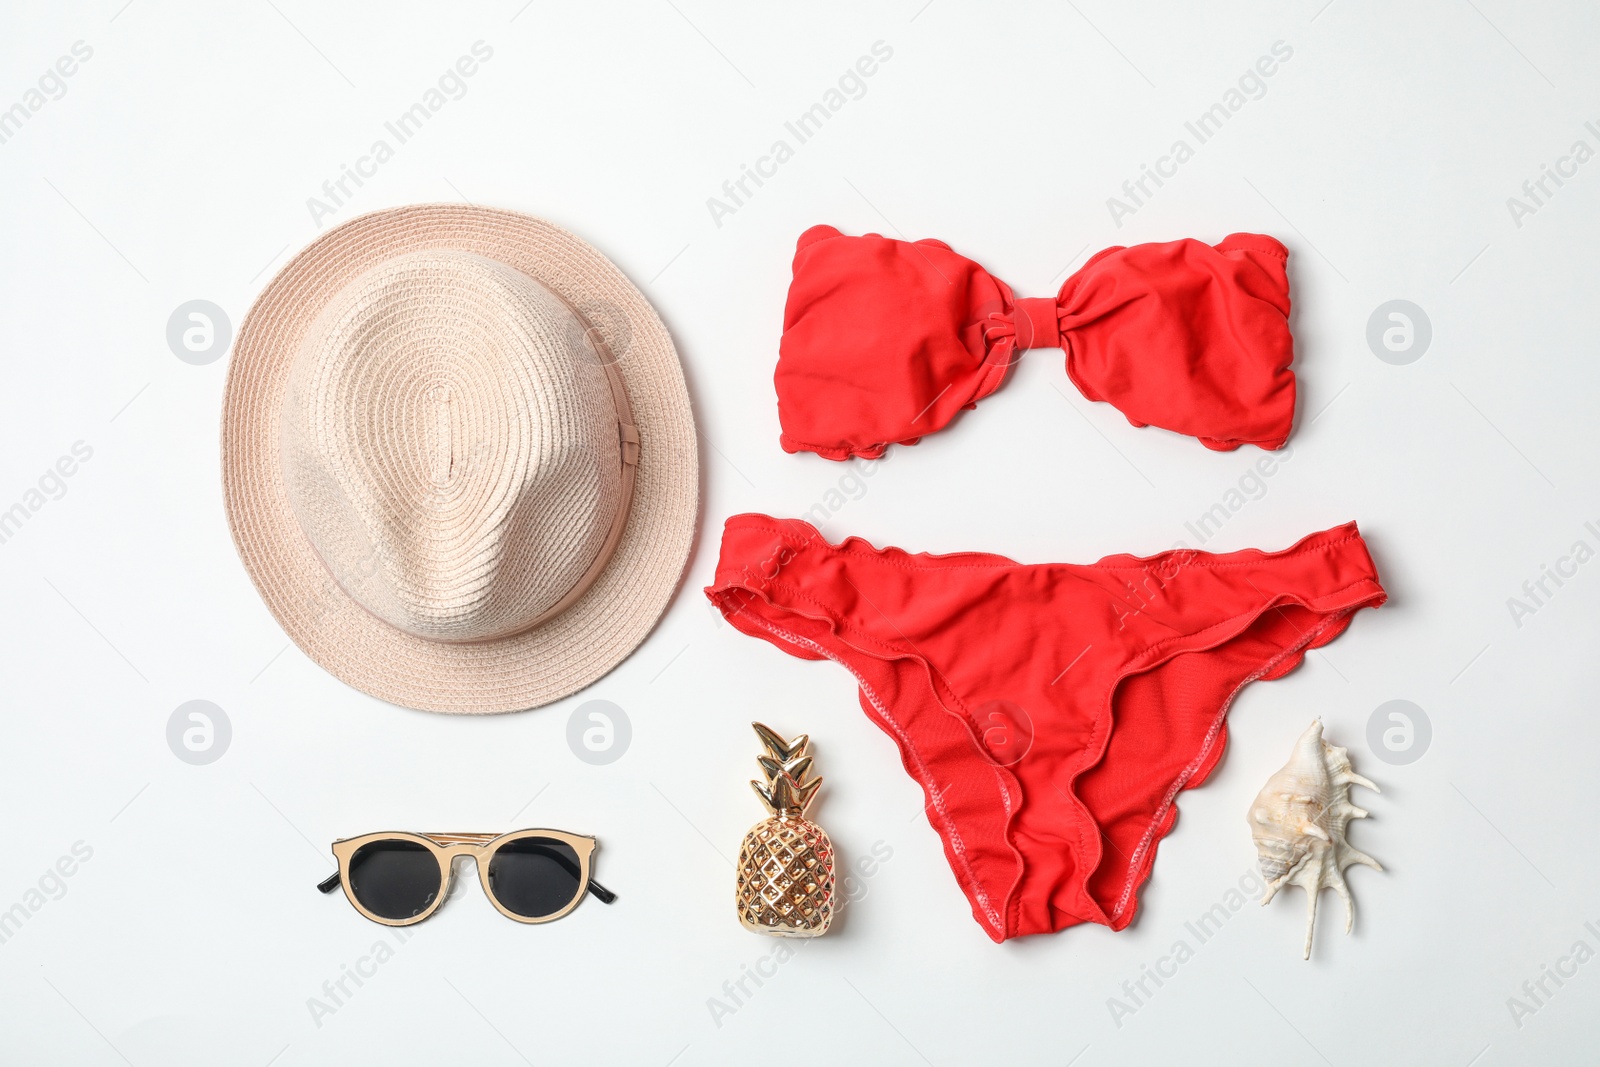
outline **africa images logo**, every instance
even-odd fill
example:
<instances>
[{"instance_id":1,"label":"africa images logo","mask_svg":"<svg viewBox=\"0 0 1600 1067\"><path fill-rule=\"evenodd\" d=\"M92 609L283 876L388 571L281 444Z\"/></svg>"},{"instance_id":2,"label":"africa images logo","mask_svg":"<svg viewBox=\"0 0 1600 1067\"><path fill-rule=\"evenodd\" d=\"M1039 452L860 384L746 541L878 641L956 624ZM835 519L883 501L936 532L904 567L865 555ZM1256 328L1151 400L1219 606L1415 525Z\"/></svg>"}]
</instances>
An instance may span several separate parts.
<instances>
[{"instance_id":1,"label":"africa images logo","mask_svg":"<svg viewBox=\"0 0 1600 1067\"><path fill-rule=\"evenodd\" d=\"M37 78L35 86L28 88L18 101L7 106L0 106L0 146L15 137L28 122L51 102L60 100L68 91L68 80L94 56L94 49L82 39L70 45L69 54L63 55Z\"/></svg>"},{"instance_id":2,"label":"africa images logo","mask_svg":"<svg viewBox=\"0 0 1600 1067\"><path fill-rule=\"evenodd\" d=\"M1123 197L1109 196L1106 205L1115 226L1120 229L1125 218L1135 214L1152 199L1156 191L1178 174L1179 168L1195 156L1198 148L1214 138L1232 118L1250 102L1262 99L1268 92L1270 79L1293 57L1295 51L1286 41L1278 40L1222 94L1219 100L1183 124L1185 136L1177 137L1166 153L1156 158L1153 164L1141 164L1139 176L1124 181L1121 190Z\"/></svg>"},{"instance_id":3,"label":"africa images logo","mask_svg":"<svg viewBox=\"0 0 1600 1067\"><path fill-rule=\"evenodd\" d=\"M50 466L46 467L34 484L24 491L19 499L8 507L0 502L0 545L9 542L31 518L51 501L59 501L67 494L69 487L68 480L94 456L94 448L82 439L71 445L68 453L62 455Z\"/></svg>"},{"instance_id":4,"label":"africa images logo","mask_svg":"<svg viewBox=\"0 0 1600 1067\"><path fill-rule=\"evenodd\" d=\"M354 166L341 163L339 175L324 182L321 191L323 195L308 197L306 204L312 220L319 228L355 195L355 191L377 175L380 167L394 158L397 147L405 144L418 134L428 122L450 102L462 99L468 92L468 82L494 55L494 49L481 39L470 45L470 55L463 54L437 78L436 83L425 90L421 97L391 120L384 123L385 136L374 140L366 153L356 158Z\"/></svg>"},{"instance_id":5,"label":"africa images logo","mask_svg":"<svg viewBox=\"0 0 1600 1067\"><path fill-rule=\"evenodd\" d=\"M1566 184L1577 177L1582 166L1595 157L1596 152L1587 139L1580 137L1574 141L1565 153L1555 158L1553 162L1541 164L1539 174L1524 181L1518 195L1507 197L1506 205L1515 229L1522 228L1526 220L1544 208ZM1584 123L1584 132L1600 141L1600 127L1593 119Z\"/></svg>"},{"instance_id":6,"label":"africa images logo","mask_svg":"<svg viewBox=\"0 0 1600 1067\"><path fill-rule=\"evenodd\" d=\"M707 197L706 206L714 225L720 229L725 217L735 214L767 180L776 176L780 166L795 157L797 147L811 140L835 114L839 113L852 100L860 100L868 91L867 80L894 56L894 49L884 41L879 39L870 46L870 54L862 55L838 77L834 86L827 89L819 100L783 126L787 136L776 138L766 153L756 158L754 165L741 164L739 176L724 181L721 191L723 195Z\"/></svg>"}]
</instances>

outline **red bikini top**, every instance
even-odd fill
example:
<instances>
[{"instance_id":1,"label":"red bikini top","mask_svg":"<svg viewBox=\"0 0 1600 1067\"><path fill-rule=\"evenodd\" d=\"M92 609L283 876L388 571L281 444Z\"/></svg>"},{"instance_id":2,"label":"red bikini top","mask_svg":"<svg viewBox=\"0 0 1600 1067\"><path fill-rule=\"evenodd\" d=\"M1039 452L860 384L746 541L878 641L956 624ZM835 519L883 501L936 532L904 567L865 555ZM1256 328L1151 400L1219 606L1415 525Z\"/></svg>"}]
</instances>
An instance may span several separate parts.
<instances>
[{"instance_id":1,"label":"red bikini top","mask_svg":"<svg viewBox=\"0 0 1600 1067\"><path fill-rule=\"evenodd\" d=\"M1289 436L1295 403L1285 246L1269 236L1235 233L1214 247L1192 239L1106 249L1066 280L1055 298L1014 298L1011 288L939 240L900 241L873 234L850 238L831 226L813 226L797 243L776 375L782 445L788 452L811 451L831 459L881 456L890 443L913 444L998 388L1020 349L1063 347L1068 375L1085 398L1112 403L1136 426L1153 425L1199 438L1209 449L1230 450L1246 443L1277 450Z\"/></svg>"}]
</instances>

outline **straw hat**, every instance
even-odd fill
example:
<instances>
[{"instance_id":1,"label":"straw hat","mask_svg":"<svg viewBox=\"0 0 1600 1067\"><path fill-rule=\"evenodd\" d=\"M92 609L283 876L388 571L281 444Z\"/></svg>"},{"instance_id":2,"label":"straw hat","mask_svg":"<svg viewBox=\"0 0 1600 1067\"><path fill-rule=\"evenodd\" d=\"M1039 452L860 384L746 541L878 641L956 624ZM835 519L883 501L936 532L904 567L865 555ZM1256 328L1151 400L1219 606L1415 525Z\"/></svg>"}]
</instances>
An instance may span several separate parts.
<instances>
[{"instance_id":1,"label":"straw hat","mask_svg":"<svg viewBox=\"0 0 1600 1067\"><path fill-rule=\"evenodd\" d=\"M695 430L681 367L667 330L641 293L599 252L556 225L512 212L457 205L420 205L371 213L328 231L295 257L262 292L239 330L225 390L222 447L225 500L235 544L264 601L296 644L330 673L369 694L408 707L455 714L534 708L573 693L608 673L642 641L664 610L683 572L697 517L698 469Z\"/></svg>"}]
</instances>

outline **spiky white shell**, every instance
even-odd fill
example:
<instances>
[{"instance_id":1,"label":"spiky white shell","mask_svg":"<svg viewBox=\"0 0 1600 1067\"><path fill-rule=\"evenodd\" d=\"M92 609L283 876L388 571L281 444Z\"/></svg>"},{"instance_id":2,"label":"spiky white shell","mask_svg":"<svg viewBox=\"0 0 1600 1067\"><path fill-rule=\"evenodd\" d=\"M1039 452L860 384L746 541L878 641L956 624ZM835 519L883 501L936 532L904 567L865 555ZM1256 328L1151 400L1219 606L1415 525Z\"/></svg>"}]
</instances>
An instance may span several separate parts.
<instances>
[{"instance_id":1,"label":"spiky white shell","mask_svg":"<svg viewBox=\"0 0 1600 1067\"><path fill-rule=\"evenodd\" d=\"M1331 886L1339 895L1347 909L1346 933L1353 929L1354 905L1342 870L1357 863L1382 871L1379 862L1349 844L1345 835L1351 819L1366 818L1369 813L1351 804L1349 794L1352 783L1380 792L1375 784L1354 772L1346 749L1325 742L1320 718L1301 735L1287 764L1270 778L1251 806L1249 821L1267 891L1260 903L1267 904L1284 885L1298 885L1308 892L1308 910L1304 957L1309 960L1320 889Z\"/></svg>"}]
</instances>

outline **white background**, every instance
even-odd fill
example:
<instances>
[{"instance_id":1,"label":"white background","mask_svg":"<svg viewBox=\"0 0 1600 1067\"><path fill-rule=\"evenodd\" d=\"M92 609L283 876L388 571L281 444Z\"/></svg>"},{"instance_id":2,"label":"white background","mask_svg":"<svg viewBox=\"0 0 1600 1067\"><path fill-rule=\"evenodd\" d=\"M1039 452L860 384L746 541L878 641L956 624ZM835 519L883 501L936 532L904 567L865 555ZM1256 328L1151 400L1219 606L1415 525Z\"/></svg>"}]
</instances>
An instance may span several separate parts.
<instances>
[{"instance_id":1,"label":"white background","mask_svg":"<svg viewBox=\"0 0 1600 1067\"><path fill-rule=\"evenodd\" d=\"M1595 643L1600 564L1588 563L1517 625L1506 603L1600 521L1592 412L1600 389L1593 324L1600 162L1590 162L1517 226L1506 200L1594 132L1600 17L1590 5L1489 0L1171 3L750 5L709 0L455 5L105 2L11 10L0 38L0 109L16 102L78 40L94 54L0 150L0 336L4 343L0 509L19 501L77 440L94 454L0 549L0 670L5 680L0 907L44 901L0 948L0 1061L73 1064L590 1063L991 1063L1558 1064L1593 1061L1600 962L1589 961L1529 1015L1507 1004L1597 926ZM891 744L861 714L844 670L791 658L718 622L704 601L724 517L744 510L796 516L845 487L824 532L919 550L989 550L1032 562L1162 550L1243 478L1262 453L1217 454L1081 399L1050 352L1034 352L1001 392L920 447L896 449L860 484L841 466L781 452L771 380L794 238L816 223L948 241L1029 296L1053 294L1066 270L1107 244L1266 231L1289 245L1301 404L1291 456L1205 547L1277 547L1351 517L1361 521L1392 599L1284 680L1248 688L1231 712L1231 745L1211 783L1187 795L1129 931L1089 926L994 946L972 919ZM548 217L596 244L644 289L675 333L704 444L701 530L683 587L651 638L592 689L534 713L464 720L397 709L342 686L287 643L242 570L224 526L217 423L227 362L189 366L167 348L166 319L185 300L214 300L236 324L275 269L325 227L378 207L464 198ZM543 824L599 835L598 873L621 897L542 928L508 923L468 884L328 1015L311 1002L388 935L312 886L331 870L330 840L375 829L500 830ZM851 862L881 841L893 852L831 934L805 947L727 1015L710 1003L778 944L740 930L731 909L732 855L760 811L749 792L754 718L813 735L826 786L814 813ZM1312 962L1301 961L1302 897L1242 908L1203 946L1185 928L1252 868L1246 805L1314 715L1383 789L1352 838L1389 868L1351 872L1359 922L1348 938L1329 894ZM1294 53L1246 106L1119 229L1106 205L1279 40ZM494 56L320 228L306 203L480 39ZM817 136L719 227L705 205L880 40L894 53ZM569 715L589 699L615 701L632 718L632 747L609 767L581 763L565 742ZM1417 763L1391 767L1367 746L1368 717L1390 699L1413 700L1432 719L1433 744ZM222 706L234 733L222 759L192 767L167 747L168 716L193 698ZM1434 336L1421 360L1391 366L1367 347L1368 316L1397 297L1424 308ZM1118 1020L1109 1002L1185 938L1196 951L1160 989ZM29 891L80 840L93 856L38 898Z\"/></svg>"}]
</instances>

